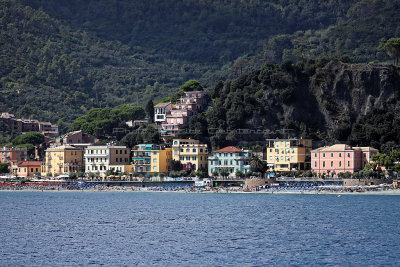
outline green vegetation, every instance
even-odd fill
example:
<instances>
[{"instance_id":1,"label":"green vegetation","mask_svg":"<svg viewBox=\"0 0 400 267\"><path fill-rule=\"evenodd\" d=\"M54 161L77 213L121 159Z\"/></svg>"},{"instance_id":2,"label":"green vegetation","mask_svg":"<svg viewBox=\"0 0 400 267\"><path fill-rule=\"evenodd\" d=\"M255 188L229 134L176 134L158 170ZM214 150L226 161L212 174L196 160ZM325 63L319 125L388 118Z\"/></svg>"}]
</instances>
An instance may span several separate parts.
<instances>
[{"instance_id":1,"label":"green vegetation","mask_svg":"<svg viewBox=\"0 0 400 267\"><path fill-rule=\"evenodd\" d=\"M400 7L398 2L386 0L316 1L219 1L164 1L160 0L138 1L73 0L69 1L17 0L1 0L0 25L2 29L0 46L1 50L0 109L12 112L19 117L35 118L53 122L61 121L68 124L91 109L124 104L138 105L152 99L157 100L177 91L178 86L190 79L195 79L210 89L218 80L237 77L260 67L268 60L280 62L290 59L294 62L340 57L347 62L387 61L387 55L376 47L377 41L400 35L397 11ZM281 98L291 101L286 95L292 94L289 90L282 93Z\"/></svg>"},{"instance_id":2,"label":"green vegetation","mask_svg":"<svg viewBox=\"0 0 400 267\"><path fill-rule=\"evenodd\" d=\"M10 172L9 171L8 164L6 163L0 163L0 172L1 174L6 173Z\"/></svg>"},{"instance_id":3,"label":"green vegetation","mask_svg":"<svg viewBox=\"0 0 400 267\"><path fill-rule=\"evenodd\" d=\"M190 80L186 82L180 88L186 92L191 91L203 91L204 89L200 83L196 80Z\"/></svg>"},{"instance_id":4,"label":"green vegetation","mask_svg":"<svg viewBox=\"0 0 400 267\"><path fill-rule=\"evenodd\" d=\"M25 133L18 136L12 140L12 144L18 146L16 145L21 145L30 144L34 146L37 145L44 143L45 139L43 135L37 132L27 132L29 133Z\"/></svg>"},{"instance_id":5,"label":"green vegetation","mask_svg":"<svg viewBox=\"0 0 400 267\"><path fill-rule=\"evenodd\" d=\"M125 123L126 121L131 120L144 119L145 115L145 112L142 107L131 106L125 105L121 105L114 108L95 108L90 110L87 114L80 117L75 120L70 126L70 130L83 130L88 133L92 134L99 138L104 138L117 135L119 133L125 135L125 131L128 127ZM115 130L118 128L118 131Z\"/></svg>"},{"instance_id":6,"label":"green vegetation","mask_svg":"<svg viewBox=\"0 0 400 267\"><path fill-rule=\"evenodd\" d=\"M385 42L384 47L384 48L389 55L393 58L393 64L395 65L399 65L400 53L400 38L391 38Z\"/></svg>"}]
</instances>

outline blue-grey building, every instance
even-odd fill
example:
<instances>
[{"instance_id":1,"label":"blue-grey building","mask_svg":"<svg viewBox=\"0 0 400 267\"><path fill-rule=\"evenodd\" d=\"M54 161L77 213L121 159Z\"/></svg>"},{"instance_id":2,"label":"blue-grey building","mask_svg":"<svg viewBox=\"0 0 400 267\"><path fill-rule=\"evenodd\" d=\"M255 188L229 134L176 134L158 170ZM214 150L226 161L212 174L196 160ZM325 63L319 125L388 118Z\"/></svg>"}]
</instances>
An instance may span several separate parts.
<instances>
[{"instance_id":1,"label":"blue-grey building","mask_svg":"<svg viewBox=\"0 0 400 267\"><path fill-rule=\"evenodd\" d=\"M252 157L252 151L248 150L244 150L231 146L216 150L218 151L213 152L212 156L209 156L208 161L208 173L210 177L214 171L220 172L222 169L226 169L229 174L229 177L235 177L235 173L239 170L245 173L250 172L250 161Z\"/></svg>"}]
</instances>

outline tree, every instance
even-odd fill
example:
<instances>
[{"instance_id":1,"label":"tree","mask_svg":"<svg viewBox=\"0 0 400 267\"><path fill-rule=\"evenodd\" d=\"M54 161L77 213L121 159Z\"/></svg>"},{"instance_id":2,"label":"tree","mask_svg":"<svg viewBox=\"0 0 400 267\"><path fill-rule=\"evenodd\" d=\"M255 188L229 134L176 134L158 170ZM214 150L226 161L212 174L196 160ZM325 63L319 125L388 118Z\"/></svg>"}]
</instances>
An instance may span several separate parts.
<instances>
[{"instance_id":1,"label":"tree","mask_svg":"<svg viewBox=\"0 0 400 267\"><path fill-rule=\"evenodd\" d=\"M245 176L245 175L242 171L238 170L237 170L235 174L235 177L238 178L244 178Z\"/></svg>"},{"instance_id":2,"label":"tree","mask_svg":"<svg viewBox=\"0 0 400 267\"><path fill-rule=\"evenodd\" d=\"M229 173L227 169L226 168L222 168L220 171L220 175L224 178L228 177L229 175Z\"/></svg>"},{"instance_id":3,"label":"tree","mask_svg":"<svg viewBox=\"0 0 400 267\"><path fill-rule=\"evenodd\" d=\"M207 169L206 169L203 167L202 167L198 169L196 173L196 176L200 178L204 178L208 177L208 174Z\"/></svg>"},{"instance_id":4,"label":"tree","mask_svg":"<svg viewBox=\"0 0 400 267\"><path fill-rule=\"evenodd\" d=\"M27 132L29 133L25 133L18 136L12 140L12 144L14 145L31 144L35 146L35 145L39 145L43 143L45 139L44 140L44 135L41 134L37 132Z\"/></svg>"},{"instance_id":5,"label":"tree","mask_svg":"<svg viewBox=\"0 0 400 267\"><path fill-rule=\"evenodd\" d=\"M391 38L385 42L384 47L384 48L390 57L392 57L394 62L394 65L398 65L399 64L400 54L400 38Z\"/></svg>"},{"instance_id":6,"label":"tree","mask_svg":"<svg viewBox=\"0 0 400 267\"><path fill-rule=\"evenodd\" d=\"M253 172L258 172L262 174L264 174L267 168L266 163L259 158L258 156L254 156L251 160L250 163L250 167Z\"/></svg>"},{"instance_id":7,"label":"tree","mask_svg":"<svg viewBox=\"0 0 400 267\"><path fill-rule=\"evenodd\" d=\"M149 122L153 123L154 121L154 104L152 99L148 101L145 108L146 113L148 117Z\"/></svg>"},{"instance_id":8,"label":"tree","mask_svg":"<svg viewBox=\"0 0 400 267\"><path fill-rule=\"evenodd\" d=\"M9 164L4 163L0 163L0 173L7 173L9 172L8 165Z\"/></svg>"},{"instance_id":9,"label":"tree","mask_svg":"<svg viewBox=\"0 0 400 267\"><path fill-rule=\"evenodd\" d=\"M69 175L69 179L73 180L77 179L78 175L77 177L77 173L73 172L70 172Z\"/></svg>"},{"instance_id":10,"label":"tree","mask_svg":"<svg viewBox=\"0 0 400 267\"><path fill-rule=\"evenodd\" d=\"M178 161L171 159L173 160L170 160L169 164L171 171L178 172L176 171L180 171L182 170L182 166L180 161L178 159Z\"/></svg>"},{"instance_id":11,"label":"tree","mask_svg":"<svg viewBox=\"0 0 400 267\"><path fill-rule=\"evenodd\" d=\"M213 178L214 177L218 177L219 176L219 172L216 170L215 169L212 173Z\"/></svg>"},{"instance_id":12,"label":"tree","mask_svg":"<svg viewBox=\"0 0 400 267\"><path fill-rule=\"evenodd\" d=\"M185 92L192 91L203 91L203 88L201 84L196 80L190 80L186 82L181 87Z\"/></svg>"}]
</instances>

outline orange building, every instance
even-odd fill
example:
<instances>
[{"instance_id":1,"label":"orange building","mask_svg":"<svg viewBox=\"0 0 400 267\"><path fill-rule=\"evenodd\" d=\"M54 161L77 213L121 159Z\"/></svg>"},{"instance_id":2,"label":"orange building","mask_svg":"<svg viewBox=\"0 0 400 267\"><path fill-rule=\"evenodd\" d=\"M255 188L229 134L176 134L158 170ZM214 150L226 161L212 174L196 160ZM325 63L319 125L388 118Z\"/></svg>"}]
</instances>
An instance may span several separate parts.
<instances>
[{"instance_id":1,"label":"orange building","mask_svg":"<svg viewBox=\"0 0 400 267\"><path fill-rule=\"evenodd\" d=\"M41 166L46 162L40 161L21 161L23 162L19 162L13 166L12 171L13 175L15 175L19 177L31 177L35 174L40 174L41 172Z\"/></svg>"}]
</instances>

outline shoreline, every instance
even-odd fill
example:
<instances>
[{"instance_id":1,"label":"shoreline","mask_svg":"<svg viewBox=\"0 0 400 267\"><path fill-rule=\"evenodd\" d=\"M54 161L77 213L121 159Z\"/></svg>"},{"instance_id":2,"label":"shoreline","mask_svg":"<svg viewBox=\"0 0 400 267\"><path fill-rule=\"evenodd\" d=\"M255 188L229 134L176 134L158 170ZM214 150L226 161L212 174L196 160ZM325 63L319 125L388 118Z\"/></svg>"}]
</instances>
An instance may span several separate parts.
<instances>
[{"instance_id":1,"label":"shoreline","mask_svg":"<svg viewBox=\"0 0 400 267\"><path fill-rule=\"evenodd\" d=\"M196 191L174 190L164 190L166 191L158 190L138 190L110 188L104 189L83 189L81 190L77 189L73 190L63 189L36 189L31 188L27 189L0 189L0 192L65 192L104 193L176 193L180 194L184 193L189 194L264 194L291 195L334 195L338 196L345 195L400 195L400 190L393 189L389 190L373 191L356 192L324 191L317 191L313 190L307 191L248 191L250 192L242 191L233 191L222 189L223 190Z\"/></svg>"}]
</instances>

